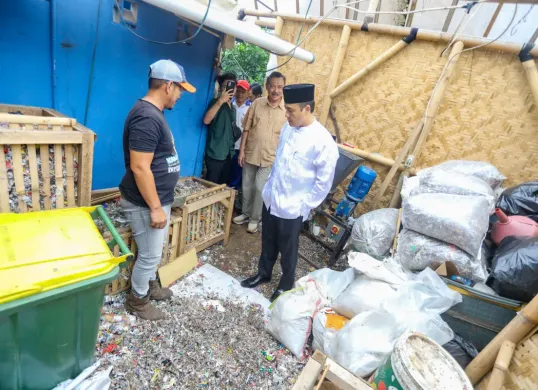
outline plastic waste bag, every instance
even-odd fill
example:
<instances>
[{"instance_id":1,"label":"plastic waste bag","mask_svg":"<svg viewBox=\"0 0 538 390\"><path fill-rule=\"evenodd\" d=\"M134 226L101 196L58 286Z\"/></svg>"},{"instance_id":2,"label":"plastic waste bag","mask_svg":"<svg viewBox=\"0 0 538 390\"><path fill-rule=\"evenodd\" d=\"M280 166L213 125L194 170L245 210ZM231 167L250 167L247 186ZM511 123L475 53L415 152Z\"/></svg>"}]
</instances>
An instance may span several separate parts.
<instances>
[{"instance_id":1,"label":"plastic waste bag","mask_svg":"<svg viewBox=\"0 0 538 390\"><path fill-rule=\"evenodd\" d=\"M451 290L433 270L427 268L417 275L415 279L399 286L396 294L388 299L383 303L383 307L387 312L394 313L401 311L415 312L428 312L438 314L442 314L455 304L462 302L462 297L458 292Z\"/></svg>"},{"instance_id":2,"label":"plastic waste bag","mask_svg":"<svg viewBox=\"0 0 538 390\"><path fill-rule=\"evenodd\" d=\"M521 238L510 236L504 239L500 244L493 260L491 277L487 283L500 295L507 298L528 302L538 293L538 237L526 238Z\"/></svg>"},{"instance_id":3,"label":"plastic waste bag","mask_svg":"<svg viewBox=\"0 0 538 390\"><path fill-rule=\"evenodd\" d=\"M534 181L535 182L527 182L517 186L505 189L500 196L497 202L497 207L504 211L508 215L520 215L529 217L538 222L538 182Z\"/></svg>"},{"instance_id":4,"label":"plastic waste bag","mask_svg":"<svg viewBox=\"0 0 538 390\"><path fill-rule=\"evenodd\" d=\"M317 311L321 304L321 298L314 281L310 281L302 287L291 290L282 294L274 303L272 307L270 317L266 326L266 330L289 349L292 354L299 358L303 358L304 349L310 335L312 318Z\"/></svg>"},{"instance_id":5,"label":"plastic waste bag","mask_svg":"<svg viewBox=\"0 0 538 390\"><path fill-rule=\"evenodd\" d=\"M395 318L387 312L377 311L367 311L356 316L338 332L331 346L331 353L330 357L345 368L357 376L364 377L370 374L379 367L384 360L391 354L395 343L401 333L400 327L398 325Z\"/></svg>"},{"instance_id":6,"label":"plastic waste bag","mask_svg":"<svg viewBox=\"0 0 538 390\"><path fill-rule=\"evenodd\" d=\"M448 324L437 314L429 312L423 312L401 310L390 314L395 317L401 329L402 334L407 331L422 333L441 345L446 343L453 339L454 333Z\"/></svg>"},{"instance_id":7,"label":"plastic waste bag","mask_svg":"<svg viewBox=\"0 0 538 390\"><path fill-rule=\"evenodd\" d=\"M429 267L435 269L445 262L450 261L455 265L458 270L459 274L472 280L477 282L486 280L488 275L485 262L485 257L481 255L481 259L474 258L469 254L453 245L444 242L407 229L403 229L398 236L398 244L395 259L405 268L412 271L421 271Z\"/></svg>"},{"instance_id":8,"label":"plastic waste bag","mask_svg":"<svg viewBox=\"0 0 538 390\"><path fill-rule=\"evenodd\" d=\"M364 274L372 279L384 281L394 285L398 285L405 282L415 277L412 273L402 268L402 266L392 258L388 258L382 261L377 260L366 254L357 252L350 252L348 255L348 264L359 274Z\"/></svg>"},{"instance_id":9,"label":"plastic waste bag","mask_svg":"<svg viewBox=\"0 0 538 390\"><path fill-rule=\"evenodd\" d=\"M403 204L402 223L406 228L433 238L455 245L474 257L479 258L481 245L489 226L489 209L490 205L486 198L479 196L469 196L433 193L410 195Z\"/></svg>"},{"instance_id":10,"label":"plastic waste bag","mask_svg":"<svg viewBox=\"0 0 538 390\"><path fill-rule=\"evenodd\" d=\"M331 345L337 333L345 324L349 322L349 319L343 316L336 314L330 307L319 311L314 318L312 328L313 339L312 346L313 351L318 350L331 357L332 355Z\"/></svg>"},{"instance_id":11,"label":"plastic waste bag","mask_svg":"<svg viewBox=\"0 0 538 390\"><path fill-rule=\"evenodd\" d=\"M422 193L441 193L459 195L483 196L488 200L490 213L493 213L495 206L495 195L490 185L480 178L455 171L446 170L440 167L434 167L423 170L418 173L420 180L420 185L411 191L411 195Z\"/></svg>"},{"instance_id":12,"label":"plastic waste bag","mask_svg":"<svg viewBox=\"0 0 538 390\"><path fill-rule=\"evenodd\" d=\"M76 378L64 381L57 385L53 390L108 390L111 384L110 374L113 368L112 365L103 371L95 372L100 365L99 359L96 363L82 371Z\"/></svg>"},{"instance_id":13,"label":"plastic waste bag","mask_svg":"<svg viewBox=\"0 0 538 390\"><path fill-rule=\"evenodd\" d=\"M477 177L485 181L494 190L498 188L506 178L506 177L499 172L497 168L488 162L463 160L450 160L437 165L431 168L432 169L440 168L446 170L460 173Z\"/></svg>"},{"instance_id":14,"label":"plastic waste bag","mask_svg":"<svg viewBox=\"0 0 538 390\"><path fill-rule=\"evenodd\" d=\"M453 340L441 345L458 363L464 370L470 362L479 354L475 346L465 340L457 334L455 334Z\"/></svg>"},{"instance_id":15,"label":"plastic waste bag","mask_svg":"<svg viewBox=\"0 0 538 390\"><path fill-rule=\"evenodd\" d=\"M354 223L351 235L351 240L356 251L365 253L377 259L382 259L389 254L395 234L398 217L398 209L390 208L380 209L369 212L360 216Z\"/></svg>"},{"instance_id":16,"label":"plastic waste bag","mask_svg":"<svg viewBox=\"0 0 538 390\"><path fill-rule=\"evenodd\" d=\"M341 272L332 270L328 268L324 268L312 272L300 279L295 283L295 287L300 287L305 285L310 280L314 280L321 296L330 303L332 301L337 297L352 283L355 278L355 272L351 267Z\"/></svg>"},{"instance_id":17,"label":"plastic waste bag","mask_svg":"<svg viewBox=\"0 0 538 390\"><path fill-rule=\"evenodd\" d=\"M404 177L402 188L401 192L402 202L406 200L410 195L412 191L419 187L420 183L420 180L418 176L413 176L409 177Z\"/></svg>"},{"instance_id":18,"label":"plastic waste bag","mask_svg":"<svg viewBox=\"0 0 538 390\"><path fill-rule=\"evenodd\" d=\"M332 308L338 313L348 318L352 318L361 313L367 311L371 311L380 310L383 302L395 296L396 294L396 287L384 281L373 279L365 275L360 275L332 302Z\"/></svg>"}]
</instances>

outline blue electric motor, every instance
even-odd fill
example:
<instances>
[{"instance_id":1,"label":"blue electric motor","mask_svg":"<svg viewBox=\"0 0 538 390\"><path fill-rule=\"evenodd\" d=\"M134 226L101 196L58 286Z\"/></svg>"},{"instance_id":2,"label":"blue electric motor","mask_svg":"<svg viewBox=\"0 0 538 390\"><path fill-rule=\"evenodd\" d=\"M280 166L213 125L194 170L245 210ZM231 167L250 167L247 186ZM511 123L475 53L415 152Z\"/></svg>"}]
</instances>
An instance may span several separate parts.
<instances>
[{"instance_id":1,"label":"blue electric motor","mask_svg":"<svg viewBox=\"0 0 538 390\"><path fill-rule=\"evenodd\" d=\"M340 201L336 208L335 212L336 216L348 217L353 211L357 204L364 200L377 176L376 171L364 166L360 166L357 170L347 189L345 198Z\"/></svg>"}]
</instances>

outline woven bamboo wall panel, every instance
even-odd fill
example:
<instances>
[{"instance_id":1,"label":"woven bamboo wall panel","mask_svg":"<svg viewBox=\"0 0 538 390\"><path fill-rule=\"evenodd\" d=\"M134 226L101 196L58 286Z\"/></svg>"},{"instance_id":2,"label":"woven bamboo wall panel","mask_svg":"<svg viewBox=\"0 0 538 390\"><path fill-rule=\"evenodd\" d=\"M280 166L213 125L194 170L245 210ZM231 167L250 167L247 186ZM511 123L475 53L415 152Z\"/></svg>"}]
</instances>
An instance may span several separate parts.
<instances>
[{"instance_id":1,"label":"woven bamboo wall panel","mask_svg":"<svg viewBox=\"0 0 538 390\"><path fill-rule=\"evenodd\" d=\"M538 178L538 112L519 59L515 55L483 50L463 53L456 66L433 126L416 166L421 169L451 159L482 160L492 162L507 178L506 187ZM332 101L343 141L362 149L394 159L406 141L409 133L418 120L423 119L427 103L446 63L448 56L439 57L445 45L417 40ZM325 94L341 31L338 27L319 26L306 43L306 48L316 54L316 62L310 66L293 59L280 69L288 77L288 83L309 82L316 84L316 101L319 107ZM398 38L390 35L370 33L353 30L351 35L338 83L342 82L361 69L397 42ZM287 21L284 26L282 37L291 43L296 41L301 24ZM381 184L389 169L376 164L370 166L379 174L373 192ZM386 205L392 195L397 176L380 204ZM371 208L367 201L359 211L363 212ZM334 132L330 119L326 126Z\"/></svg>"}]
</instances>

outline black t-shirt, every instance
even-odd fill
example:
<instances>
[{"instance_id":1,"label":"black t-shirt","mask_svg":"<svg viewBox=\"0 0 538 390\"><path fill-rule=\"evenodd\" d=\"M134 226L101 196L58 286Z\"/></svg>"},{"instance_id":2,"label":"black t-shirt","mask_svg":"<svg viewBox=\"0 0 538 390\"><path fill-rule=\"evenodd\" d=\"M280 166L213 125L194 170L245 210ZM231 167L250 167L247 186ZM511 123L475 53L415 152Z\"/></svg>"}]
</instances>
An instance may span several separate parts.
<instances>
[{"instance_id":1,"label":"black t-shirt","mask_svg":"<svg viewBox=\"0 0 538 390\"><path fill-rule=\"evenodd\" d=\"M130 151L154 153L151 169L154 176L157 191L162 206L172 204L174 199L174 188L179 178L180 162L175 148L173 136L162 112L155 105L143 100L138 100L129 113L125 121L123 137L123 149L126 172L119 187L122 194L131 203L144 207L148 207L137 186L130 165Z\"/></svg>"}]
</instances>

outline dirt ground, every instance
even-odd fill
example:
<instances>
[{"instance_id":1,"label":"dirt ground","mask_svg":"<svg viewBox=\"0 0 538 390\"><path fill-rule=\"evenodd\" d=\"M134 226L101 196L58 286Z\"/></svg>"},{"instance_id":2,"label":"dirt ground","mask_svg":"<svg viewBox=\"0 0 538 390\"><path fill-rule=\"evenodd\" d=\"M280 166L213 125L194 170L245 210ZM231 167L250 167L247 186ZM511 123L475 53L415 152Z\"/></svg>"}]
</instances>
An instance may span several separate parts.
<instances>
[{"instance_id":1,"label":"dirt ground","mask_svg":"<svg viewBox=\"0 0 538 390\"><path fill-rule=\"evenodd\" d=\"M238 225L232 224L231 229L229 242L227 246L223 248L222 244L215 245L198 254L199 260L203 263L210 263L240 281L257 273L258 262L261 251L261 232L251 234L246 231L246 224L242 225ZM326 267L326 262L331 254L325 248L302 235L300 238L300 247L299 252L306 256L320 268ZM269 283L258 286L256 290L263 294L265 297L270 298L273 292L277 287L281 275L280 258L275 266L272 281ZM317 269L306 262L306 261L299 257L296 272L296 280ZM344 260L341 258L333 269L345 269Z\"/></svg>"}]
</instances>

